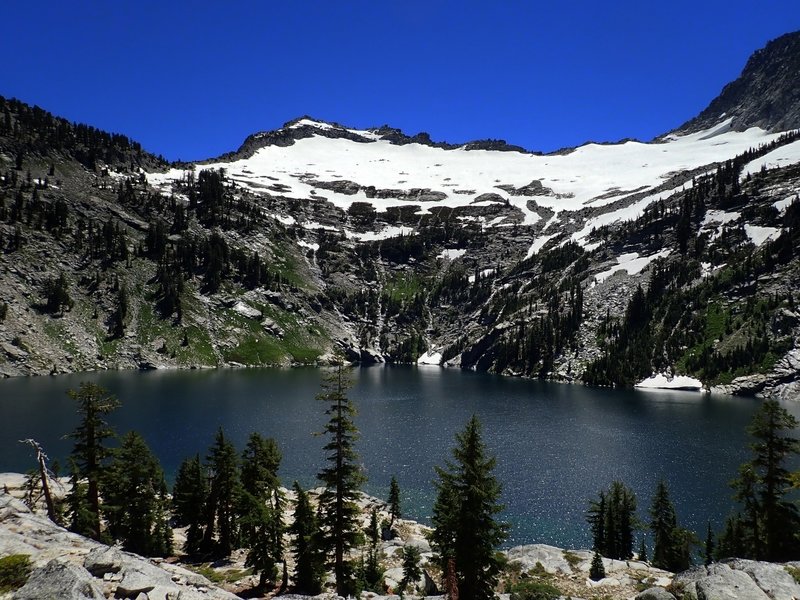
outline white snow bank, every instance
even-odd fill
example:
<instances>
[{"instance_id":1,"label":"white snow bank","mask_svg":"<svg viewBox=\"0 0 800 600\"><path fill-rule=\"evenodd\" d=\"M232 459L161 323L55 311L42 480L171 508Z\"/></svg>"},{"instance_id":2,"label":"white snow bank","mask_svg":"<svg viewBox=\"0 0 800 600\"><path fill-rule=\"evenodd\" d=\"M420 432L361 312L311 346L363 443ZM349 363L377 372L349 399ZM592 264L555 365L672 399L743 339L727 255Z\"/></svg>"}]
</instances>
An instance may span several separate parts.
<instances>
[{"instance_id":1,"label":"white snow bank","mask_svg":"<svg viewBox=\"0 0 800 600\"><path fill-rule=\"evenodd\" d=\"M300 246L310 249L316 252L317 251L319 250L320 246L318 243L310 243L303 240L298 240L297 244Z\"/></svg>"},{"instance_id":2,"label":"white snow bank","mask_svg":"<svg viewBox=\"0 0 800 600\"><path fill-rule=\"evenodd\" d=\"M755 246L759 246L768 240L778 238L781 232L780 228L757 226L746 224L744 226L745 232L750 240L752 241Z\"/></svg>"},{"instance_id":3,"label":"white snow bank","mask_svg":"<svg viewBox=\"0 0 800 600\"><path fill-rule=\"evenodd\" d=\"M663 374L656 374L636 384L635 387L642 389L663 389L686 390L702 390L703 386L702 382L697 379L687 376L682 376L678 375L669 377Z\"/></svg>"},{"instance_id":4,"label":"white snow bank","mask_svg":"<svg viewBox=\"0 0 800 600\"><path fill-rule=\"evenodd\" d=\"M778 210L779 214L783 215L788 207L795 201L797 197L796 196L792 197L789 197L783 200L776 201L771 205Z\"/></svg>"},{"instance_id":5,"label":"white snow bank","mask_svg":"<svg viewBox=\"0 0 800 600\"><path fill-rule=\"evenodd\" d=\"M448 260L454 260L461 257L466 253L466 249L444 249L437 257Z\"/></svg>"},{"instance_id":6,"label":"white snow bank","mask_svg":"<svg viewBox=\"0 0 800 600\"><path fill-rule=\"evenodd\" d=\"M380 231L374 231L362 233L347 231L345 231L346 237L352 239L356 239L360 241L378 241L396 237L406 236L411 235L414 231L413 227L399 226L389 226Z\"/></svg>"},{"instance_id":7,"label":"white snow bank","mask_svg":"<svg viewBox=\"0 0 800 600\"><path fill-rule=\"evenodd\" d=\"M617 259L618 264L605 271L595 275L595 281L600 284L617 271L624 270L630 275L634 275L639 273L647 267L650 263L659 258L667 257L671 252L671 249L666 249L649 256L641 257L636 252L621 255Z\"/></svg>"},{"instance_id":8,"label":"white snow bank","mask_svg":"<svg viewBox=\"0 0 800 600\"><path fill-rule=\"evenodd\" d=\"M537 253L552 239L558 235L557 232L556 234L544 235L536 238L526 254L525 259L529 259Z\"/></svg>"},{"instance_id":9,"label":"white snow bank","mask_svg":"<svg viewBox=\"0 0 800 600\"><path fill-rule=\"evenodd\" d=\"M741 172L741 179L746 178L747 174L755 174L759 173L762 167L769 169L788 166L800 162L800 140L795 142L782 146L761 157L754 160L744 166Z\"/></svg>"},{"instance_id":10,"label":"white snow bank","mask_svg":"<svg viewBox=\"0 0 800 600\"><path fill-rule=\"evenodd\" d=\"M496 269L491 268L482 270L479 274L479 277L482 279L494 273ZM476 279L476 275L471 275L467 278L469 283L475 283Z\"/></svg>"},{"instance_id":11,"label":"white snow bank","mask_svg":"<svg viewBox=\"0 0 800 600\"><path fill-rule=\"evenodd\" d=\"M417 359L417 365L440 365L442 361L442 354L438 352L427 351Z\"/></svg>"}]
</instances>

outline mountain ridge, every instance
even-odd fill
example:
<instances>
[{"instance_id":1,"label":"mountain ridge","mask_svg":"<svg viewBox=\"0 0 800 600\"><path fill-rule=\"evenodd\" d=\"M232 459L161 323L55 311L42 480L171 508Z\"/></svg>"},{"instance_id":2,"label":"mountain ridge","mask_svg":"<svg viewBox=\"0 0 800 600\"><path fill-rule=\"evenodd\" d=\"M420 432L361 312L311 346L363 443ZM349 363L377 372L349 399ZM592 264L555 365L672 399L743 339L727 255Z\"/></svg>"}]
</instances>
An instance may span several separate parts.
<instances>
[{"instance_id":1,"label":"mountain ridge","mask_svg":"<svg viewBox=\"0 0 800 600\"><path fill-rule=\"evenodd\" d=\"M0 374L12 375L114 368L183 367L324 363L337 350L361 362L426 362L533 377L608 385L631 385L658 373L680 373L729 392L795 394L798 378L794 342L800 336L800 317L796 317L798 210L800 135L749 128L738 132L727 117L693 133L667 136L654 143L591 144L556 154L522 153L512 147L449 145L387 127L361 130L299 117L279 130L250 135L237 151L209 161L168 164L143 153L133 142L62 121L40 109L0 98L0 264Z\"/></svg>"}]
</instances>

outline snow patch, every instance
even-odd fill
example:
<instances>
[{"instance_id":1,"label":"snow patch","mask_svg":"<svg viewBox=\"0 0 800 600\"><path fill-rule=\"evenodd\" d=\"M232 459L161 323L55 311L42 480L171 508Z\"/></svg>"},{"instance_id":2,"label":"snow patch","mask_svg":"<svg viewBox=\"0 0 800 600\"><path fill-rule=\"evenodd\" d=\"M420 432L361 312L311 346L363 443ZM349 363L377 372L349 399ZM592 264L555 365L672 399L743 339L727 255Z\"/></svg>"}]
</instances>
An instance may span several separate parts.
<instances>
[{"instance_id":1,"label":"snow patch","mask_svg":"<svg viewBox=\"0 0 800 600\"><path fill-rule=\"evenodd\" d=\"M419 365L440 365L442 361L442 354L439 352L427 351L417 359L416 363Z\"/></svg>"},{"instance_id":2,"label":"snow patch","mask_svg":"<svg viewBox=\"0 0 800 600\"><path fill-rule=\"evenodd\" d=\"M597 274L594 279L598 283L602 283L609 277L620 270L624 270L630 275L638 274L652 262L657 259L666 257L671 253L671 249L666 249L652 255L644 257L640 257L638 253L628 253L617 257L617 265L607 270Z\"/></svg>"},{"instance_id":3,"label":"snow patch","mask_svg":"<svg viewBox=\"0 0 800 600\"><path fill-rule=\"evenodd\" d=\"M526 254L525 259L529 259L537 253L552 239L558 235L557 233L555 234L540 236L536 238Z\"/></svg>"},{"instance_id":4,"label":"snow patch","mask_svg":"<svg viewBox=\"0 0 800 600\"><path fill-rule=\"evenodd\" d=\"M744 226L745 232L754 245L758 247L768 240L778 238L782 229L771 227L757 226L746 224Z\"/></svg>"},{"instance_id":5,"label":"snow patch","mask_svg":"<svg viewBox=\"0 0 800 600\"><path fill-rule=\"evenodd\" d=\"M745 179L748 174L754 175L760 172L762 168L770 169L784 167L800 162L800 140L799 140L775 149L767 154L748 163L742 168L740 179Z\"/></svg>"},{"instance_id":6,"label":"snow patch","mask_svg":"<svg viewBox=\"0 0 800 600\"><path fill-rule=\"evenodd\" d=\"M486 277L495 273L495 269L491 268L480 271L478 277L482 279ZM473 274L468 277L468 283L475 283L476 279L476 275Z\"/></svg>"},{"instance_id":7,"label":"snow patch","mask_svg":"<svg viewBox=\"0 0 800 600\"><path fill-rule=\"evenodd\" d=\"M455 260L461 257L466 253L466 249L444 249L437 257L448 260Z\"/></svg>"},{"instance_id":8,"label":"snow patch","mask_svg":"<svg viewBox=\"0 0 800 600\"><path fill-rule=\"evenodd\" d=\"M344 232L349 239L355 239L363 242L366 241L377 241L391 238L411 235L414 231L415 228L403 226L389 226L380 231L369 232L361 233L348 231Z\"/></svg>"},{"instance_id":9,"label":"snow patch","mask_svg":"<svg viewBox=\"0 0 800 600\"><path fill-rule=\"evenodd\" d=\"M796 201L797 197L790 197L783 200L776 201L771 205L778 210L779 214L782 215L786 212L786 210L792 203Z\"/></svg>"},{"instance_id":10,"label":"snow patch","mask_svg":"<svg viewBox=\"0 0 800 600\"><path fill-rule=\"evenodd\" d=\"M299 246L307 248L312 250L315 251L315 252L319 250L320 246L318 243L310 243L303 240L298 240L297 243Z\"/></svg>"},{"instance_id":11,"label":"snow patch","mask_svg":"<svg viewBox=\"0 0 800 600\"><path fill-rule=\"evenodd\" d=\"M697 379L687 376L682 376L678 375L670 377L664 374L660 373L652 376L636 384L634 387L642 389L661 389L684 390L694 390L699 391L703 389L703 383Z\"/></svg>"}]
</instances>

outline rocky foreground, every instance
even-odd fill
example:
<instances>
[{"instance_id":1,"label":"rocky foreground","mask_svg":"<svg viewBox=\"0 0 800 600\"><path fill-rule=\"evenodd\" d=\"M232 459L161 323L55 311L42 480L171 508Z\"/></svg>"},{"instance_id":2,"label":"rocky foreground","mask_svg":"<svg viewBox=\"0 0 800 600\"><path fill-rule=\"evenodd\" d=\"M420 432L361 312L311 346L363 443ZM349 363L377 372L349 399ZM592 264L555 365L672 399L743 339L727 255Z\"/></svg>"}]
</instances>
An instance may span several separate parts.
<instances>
[{"instance_id":1,"label":"rocky foreground","mask_svg":"<svg viewBox=\"0 0 800 600\"><path fill-rule=\"evenodd\" d=\"M213 565L203 572L224 583L215 583L195 571L172 560L148 559L107 546L68 531L51 522L41 511L33 512L19 499L21 476L4 475L0 493L0 557L16 554L29 555L33 568L26 584L15 591L0 595L0 600L42 600L46 599L97 600L108 598L139 600L235 600L240 592L252 597L249 589L254 581L246 575L240 578L226 577L234 573L244 573L241 555L235 553L231 560ZM592 553L585 550L570 551L540 543L507 549L508 564L501 587L506 592L514 582L526 577L548 583L561 591L563 597L580 598L667 600L678 598L705 600L734 598L748 600L789 600L800 598L800 562L783 565L737 559L691 569L676 575L655 568L644 562L603 559L607 578L596 582L588 577ZM398 537L382 543L383 562L386 566L386 597L365 591L363 600L388 600L402 577L400 566L401 547L415 544L421 550L425 572L418 584L418 594L432 599L439 593L431 550L425 538L425 526L403 519L396 526ZM372 507L387 508L378 500L365 496L361 502L366 515ZM176 530L176 543L180 544L181 530ZM298 596L283 596L288 600L298 600ZM326 600L335 600L335 596L327 593ZM505 600L508 594L499 594Z\"/></svg>"}]
</instances>

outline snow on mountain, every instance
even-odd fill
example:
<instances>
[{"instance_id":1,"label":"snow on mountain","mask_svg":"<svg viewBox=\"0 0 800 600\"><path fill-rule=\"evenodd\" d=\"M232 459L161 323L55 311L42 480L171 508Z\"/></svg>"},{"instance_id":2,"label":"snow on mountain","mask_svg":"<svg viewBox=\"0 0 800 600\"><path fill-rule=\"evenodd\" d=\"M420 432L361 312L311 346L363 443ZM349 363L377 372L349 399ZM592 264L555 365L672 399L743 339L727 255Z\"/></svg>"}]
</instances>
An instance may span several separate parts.
<instances>
[{"instance_id":1,"label":"snow on mountain","mask_svg":"<svg viewBox=\"0 0 800 600\"><path fill-rule=\"evenodd\" d=\"M781 146L763 156L752 161L743 167L741 176L744 180L748 174L753 174L757 173L763 168L776 168L785 167L800 162L800 140L795 142Z\"/></svg>"},{"instance_id":2,"label":"snow on mountain","mask_svg":"<svg viewBox=\"0 0 800 600\"><path fill-rule=\"evenodd\" d=\"M742 132L731 131L728 119L706 130L686 135L671 135L665 142L653 143L588 144L562 154L538 155L521 152L438 147L421 143L397 144L381 137L376 130L358 130L302 118L265 137L279 138L294 128L313 133L287 144L269 144L257 149L248 158L220 159L190 166L189 170L224 169L233 182L257 194L267 194L315 202L326 201L345 211L355 202L370 203L378 212L397 206L419 206L418 214L425 214L433 206L460 207L501 205L517 209L520 225L535 226L542 220L541 211L556 212L542 229L549 229L552 237L554 222L574 221L580 230L571 237L583 245L592 228L638 217L647 206L691 184L691 179L673 189L664 190L658 187L675 175L718 163L779 136L754 127ZM795 142L753 162L752 167L800 159L800 142ZM188 169L174 168L164 173L147 174L150 184L168 193L172 182L186 177ZM348 235L370 241L408 232L387 228L370 235ZM486 227L514 225L505 215L492 218L474 217ZM314 225L308 222L300 224L310 229Z\"/></svg>"}]
</instances>

